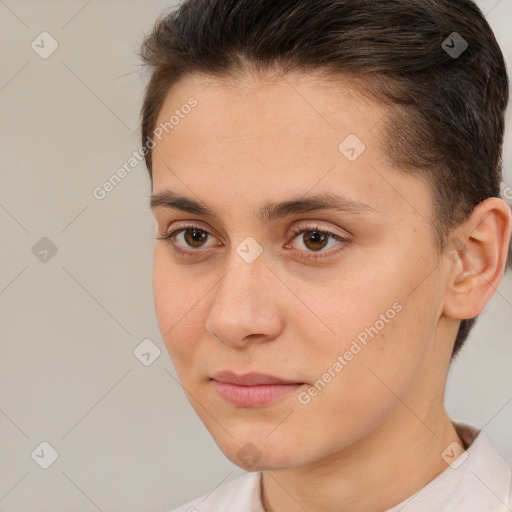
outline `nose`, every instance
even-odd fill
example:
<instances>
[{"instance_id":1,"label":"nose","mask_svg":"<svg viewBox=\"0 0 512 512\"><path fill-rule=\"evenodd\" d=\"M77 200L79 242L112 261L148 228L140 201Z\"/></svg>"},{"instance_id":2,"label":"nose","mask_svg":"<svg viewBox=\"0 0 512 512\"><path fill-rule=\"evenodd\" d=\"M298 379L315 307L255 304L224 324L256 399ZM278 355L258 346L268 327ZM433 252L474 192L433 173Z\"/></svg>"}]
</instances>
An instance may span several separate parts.
<instances>
[{"instance_id":1,"label":"nose","mask_svg":"<svg viewBox=\"0 0 512 512\"><path fill-rule=\"evenodd\" d=\"M229 269L217 286L211 308L206 320L206 329L223 343L235 347L242 347L250 343L263 343L276 339L282 330L283 324L279 290L283 288L267 266L265 259L260 257L252 263L248 263L235 254L233 258Z\"/></svg>"}]
</instances>

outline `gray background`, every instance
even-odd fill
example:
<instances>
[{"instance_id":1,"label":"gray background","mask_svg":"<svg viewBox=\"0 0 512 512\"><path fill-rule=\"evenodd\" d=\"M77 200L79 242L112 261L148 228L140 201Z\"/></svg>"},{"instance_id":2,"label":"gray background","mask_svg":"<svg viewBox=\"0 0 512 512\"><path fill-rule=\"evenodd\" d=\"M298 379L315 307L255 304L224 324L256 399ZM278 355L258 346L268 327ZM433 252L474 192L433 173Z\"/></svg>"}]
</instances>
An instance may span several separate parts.
<instances>
[{"instance_id":1,"label":"gray background","mask_svg":"<svg viewBox=\"0 0 512 512\"><path fill-rule=\"evenodd\" d=\"M62 511L162 512L210 490L244 472L224 458L184 397L159 334L152 303L151 274L154 223L146 203L151 188L144 164L140 162L104 200L96 200L91 191L101 185L139 149L138 119L145 77L139 70L135 50L159 13L171 4L166 1L0 0L2 64L0 71L1 159L0 220L1 225L0 306L1 338L0 383L0 508L3 512ZM511 372L512 280L509 274L480 320L459 360L451 369L447 394L447 409L454 419L485 428L503 457L512 465L512 376ZM512 0L478 1L495 31L512 69ZM148 367L135 357L133 350L147 338L162 352ZM45 60L30 45L45 30L60 46ZM512 186L511 110L507 116L508 141L505 149L506 185ZM47 470L39 467L50 455L38 446L45 440L58 452L58 458ZM58 251L53 255L47 241L47 237ZM51 48L48 38L40 52Z\"/></svg>"}]
</instances>

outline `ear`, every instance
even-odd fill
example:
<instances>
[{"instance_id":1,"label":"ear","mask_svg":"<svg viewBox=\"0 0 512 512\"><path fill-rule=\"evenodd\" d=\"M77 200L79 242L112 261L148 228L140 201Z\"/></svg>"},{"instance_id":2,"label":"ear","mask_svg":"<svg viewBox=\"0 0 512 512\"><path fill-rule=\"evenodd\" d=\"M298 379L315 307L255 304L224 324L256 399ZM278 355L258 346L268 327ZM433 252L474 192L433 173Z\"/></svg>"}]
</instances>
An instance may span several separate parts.
<instances>
[{"instance_id":1,"label":"ear","mask_svg":"<svg viewBox=\"0 0 512 512\"><path fill-rule=\"evenodd\" d=\"M454 232L446 252L448 257L449 273L446 283L447 287L443 313L448 317L458 319L469 319L478 316L496 291L504 274L512 231L512 214L510 208L505 201L499 198L493 197L485 200L476 206L469 219L459 226Z\"/></svg>"}]
</instances>

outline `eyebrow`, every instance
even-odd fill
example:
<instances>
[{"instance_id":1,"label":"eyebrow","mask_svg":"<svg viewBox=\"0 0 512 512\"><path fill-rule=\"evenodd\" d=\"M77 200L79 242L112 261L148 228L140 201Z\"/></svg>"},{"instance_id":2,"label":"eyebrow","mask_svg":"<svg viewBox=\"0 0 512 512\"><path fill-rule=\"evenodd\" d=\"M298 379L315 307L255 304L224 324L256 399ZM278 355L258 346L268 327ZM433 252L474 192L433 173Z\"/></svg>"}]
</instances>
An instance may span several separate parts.
<instances>
[{"instance_id":1,"label":"eyebrow","mask_svg":"<svg viewBox=\"0 0 512 512\"><path fill-rule=\"evenodd\" d=\"M257 217L264 221L270 221L283 218L289 215L306 213L314 211L331 211L353 213L381 213L377 210L365 203L327 192L301 196L280 202L266 202L257 213ZM204 203L189 197L182 196L170 190L166 190L150 196L150 204L151 210L158 208L174 209L206 217L219 218L218 212Z\"/></svg>"}]
</instances>

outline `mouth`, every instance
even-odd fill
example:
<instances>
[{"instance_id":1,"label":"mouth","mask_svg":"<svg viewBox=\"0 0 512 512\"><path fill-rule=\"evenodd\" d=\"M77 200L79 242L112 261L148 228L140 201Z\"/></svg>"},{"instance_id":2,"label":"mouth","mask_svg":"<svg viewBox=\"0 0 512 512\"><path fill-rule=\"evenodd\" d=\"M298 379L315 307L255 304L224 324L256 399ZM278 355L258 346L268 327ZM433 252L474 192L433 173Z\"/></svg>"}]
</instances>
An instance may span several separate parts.
<instances>
[{"instance_id":1,"label":"mouth","mask_svg":"<svg viewBox=\"0 0 512 512\"><path fill-rule=\"evenodd\" d=\"M248 408L262 406L297 391L300 387L306 385L304 382L293 381L266 374L252 373L242 375L238 375L229 371L222 371L215 374L211 377L211 381L218 394L225 400L235 406Z\"/></svg>"}]
</instances>

